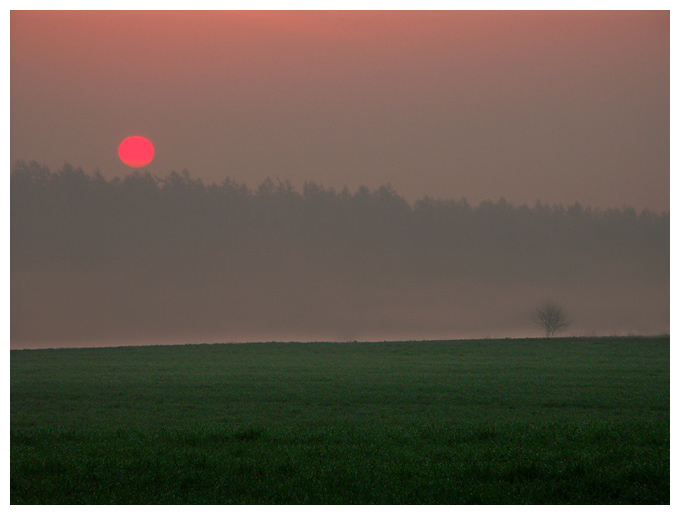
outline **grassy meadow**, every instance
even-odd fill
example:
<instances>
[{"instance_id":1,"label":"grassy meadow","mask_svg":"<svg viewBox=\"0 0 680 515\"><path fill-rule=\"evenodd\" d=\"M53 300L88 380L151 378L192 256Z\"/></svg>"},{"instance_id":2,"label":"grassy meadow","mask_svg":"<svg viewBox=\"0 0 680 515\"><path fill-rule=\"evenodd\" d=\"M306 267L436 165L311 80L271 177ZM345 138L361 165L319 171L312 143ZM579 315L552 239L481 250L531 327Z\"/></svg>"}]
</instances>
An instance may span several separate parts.
<instances>
[{"instance_id":1,"label":"grassy meadow","mask_svg":"<svg viewBox=\"0 0 680 515\"><path fill-rule=\"evenodd\" d=\"M670 338L578 338L372 343L276 343L132 347L11 351L11 426L10 501L14 504L501 504L666 504L670 503Z\"/></svg>"}]
</instances>

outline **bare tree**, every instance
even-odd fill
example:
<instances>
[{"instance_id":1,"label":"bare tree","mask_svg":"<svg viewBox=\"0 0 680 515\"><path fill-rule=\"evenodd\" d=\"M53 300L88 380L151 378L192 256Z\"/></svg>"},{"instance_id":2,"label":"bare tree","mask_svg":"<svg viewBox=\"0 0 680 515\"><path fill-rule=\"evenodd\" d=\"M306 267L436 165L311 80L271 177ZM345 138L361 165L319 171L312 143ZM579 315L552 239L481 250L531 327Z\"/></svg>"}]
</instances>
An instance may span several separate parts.
<instances>
[{"instance_id":1,"label":"bare tree","mask_svg":"<svg viewBox=\"0 0 680 515\"><path fill-rule=\"evenodd\" d=\"M533 319L534 324L544 329L548 338L552 337L558 332L569 324L562 308L553 302L547 301L534 310Z\"/></svg>"}]
</instances>

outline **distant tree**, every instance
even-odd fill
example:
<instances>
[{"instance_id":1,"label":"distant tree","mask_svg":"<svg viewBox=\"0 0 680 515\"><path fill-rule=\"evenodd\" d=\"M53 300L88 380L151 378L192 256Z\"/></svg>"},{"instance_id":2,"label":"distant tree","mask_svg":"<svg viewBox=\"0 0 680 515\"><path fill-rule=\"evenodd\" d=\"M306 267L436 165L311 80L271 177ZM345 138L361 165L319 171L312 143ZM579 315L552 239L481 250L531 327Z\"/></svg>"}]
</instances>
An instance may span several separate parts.
<instances>
[{"instance_id":1,"label":"distant tree","mask_svg":"<svg viewBox=\"0 0 680 515\"><path fill-rule=\"evenodd\" d=\"M548 338L552 337L559 331L568 326L568 322L562 308L553 302L547 301L534 310L533 317L534 324L544 329Z\"/></svg>"}]
</instances>

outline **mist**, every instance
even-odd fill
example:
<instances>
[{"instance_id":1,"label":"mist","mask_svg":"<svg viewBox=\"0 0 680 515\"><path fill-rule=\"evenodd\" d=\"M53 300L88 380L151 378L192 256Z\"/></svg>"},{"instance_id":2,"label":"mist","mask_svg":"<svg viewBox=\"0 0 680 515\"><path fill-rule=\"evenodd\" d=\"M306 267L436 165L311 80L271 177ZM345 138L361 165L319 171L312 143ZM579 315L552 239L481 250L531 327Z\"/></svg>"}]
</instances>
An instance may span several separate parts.
<instances>
[{"instance_id":1,"label":"mist","mask_svg":"<svg viewBox=\"0 0 680 515\"><path fill-rule=\"evenodd\" d=\"M11 171L11 348L39 347L278 341L409 340L541 336L541 330L531 324L531 311L546 298L562 305L571 323L563 335L668 334L670 322L670 214L629 208L607 209L579 205L513 205L500 198L471 205L464 199L423 198L410 203L389 185L377 188L337 189L312 182L295 185L284 179L268 179L253 189L228 178L219 183L205 183L186 172L157 176L144 171L113 179L68 165L53 171L37 163L16 162Z\"/></svg>"}]
</instances>

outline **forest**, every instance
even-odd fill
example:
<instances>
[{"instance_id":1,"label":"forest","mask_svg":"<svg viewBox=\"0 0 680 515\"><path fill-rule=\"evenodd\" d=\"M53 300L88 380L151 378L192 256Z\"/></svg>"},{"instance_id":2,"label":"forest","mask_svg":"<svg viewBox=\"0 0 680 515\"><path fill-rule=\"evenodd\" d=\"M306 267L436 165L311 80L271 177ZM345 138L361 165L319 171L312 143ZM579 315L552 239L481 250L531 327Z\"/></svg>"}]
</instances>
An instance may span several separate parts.
<instances>
[{"instance_id":1,"label":"forest","mask_svg":"<svg viewBox=\"0 0 680 515\"><path fill-rule=\"evenodd\" d=\"M532 334L525 315L537 301L550 296L574 315L573 332L600 334L610 332L660 333L669 331L670 214L629 208L605 209L579 205L513 205L502 198L471 205L462 196L457 200L425 197L410 204L390 186L352 191L306 182L299 188L286 180L268 179L254 189L226 177L220 184L207 184L185 171L160 177L144 171L110 179L66 164L54 172L37 163L16 162L11 169L11 321L12 345L58 342L191 341L235 341L265 339L299 339L416 338Z\"/></svg>"}]
</instances>

